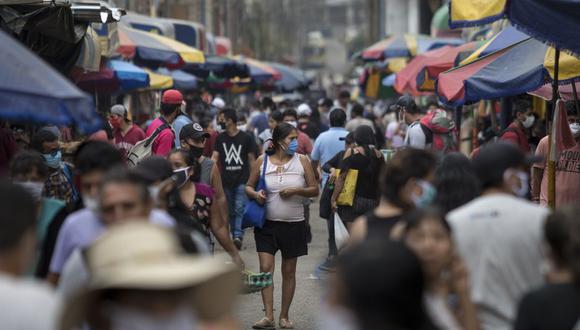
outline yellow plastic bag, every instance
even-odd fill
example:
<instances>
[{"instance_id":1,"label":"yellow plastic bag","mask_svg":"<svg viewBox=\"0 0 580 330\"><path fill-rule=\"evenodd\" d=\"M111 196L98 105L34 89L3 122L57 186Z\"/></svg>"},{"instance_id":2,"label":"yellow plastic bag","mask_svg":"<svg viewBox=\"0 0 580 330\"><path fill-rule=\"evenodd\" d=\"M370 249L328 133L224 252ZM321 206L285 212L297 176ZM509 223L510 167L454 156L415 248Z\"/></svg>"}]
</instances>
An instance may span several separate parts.
<instances>
[{"instance_id":1,"label":"yellow plastic bag","mask_svg":"<svg viewBox=\"0 0 580 330\"><path fill-rule=\"evenodd\" d=\"M355 193L358 176L358 170L354 169L349 169L346 176L344 184L342 190L338 196L337 201L337 205L346 206L352 206L353 204ZM337 170L337 177L340 176L340 170Z\"/></svg>"}]
</instances>

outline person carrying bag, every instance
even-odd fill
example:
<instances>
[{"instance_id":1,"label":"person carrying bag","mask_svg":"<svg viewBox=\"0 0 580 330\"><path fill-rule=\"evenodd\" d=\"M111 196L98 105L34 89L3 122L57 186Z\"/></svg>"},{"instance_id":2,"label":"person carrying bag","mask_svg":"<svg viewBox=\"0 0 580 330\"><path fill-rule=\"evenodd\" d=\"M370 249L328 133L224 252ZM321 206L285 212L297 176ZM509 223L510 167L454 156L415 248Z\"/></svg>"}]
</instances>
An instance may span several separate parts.
<instances>
[{"instance_id":1,"label":"person carrying bag","mask_svg":"<svg viewBox=\"0 0 580 330\"><path fill-rule=\"evenodd\" d=\"M265 204L260 204L257 199L250 199L247 203L245 209L242 221L242 228L254 227L261 228L263 227L265 219ZM268 156L269 155L265 154L263 164L262 171L257 184L254 190L259 194L263 193L265 198L265 193L267 189L266 185L265 174L268 162Z\"/></svg>"}]
</instances>

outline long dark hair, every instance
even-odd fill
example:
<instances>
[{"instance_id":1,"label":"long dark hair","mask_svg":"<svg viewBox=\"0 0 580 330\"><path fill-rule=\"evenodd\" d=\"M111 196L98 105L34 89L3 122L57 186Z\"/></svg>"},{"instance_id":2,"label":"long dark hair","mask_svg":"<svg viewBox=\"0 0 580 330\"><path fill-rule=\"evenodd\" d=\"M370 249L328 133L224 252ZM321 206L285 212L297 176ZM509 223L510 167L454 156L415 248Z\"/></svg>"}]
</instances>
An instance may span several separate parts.
<instances>
[{"instance_id":1,"label":"long dark hair","mask_svg":"<svg viewBox=\"0 0 580 330\"><path fill-rule=\"evenodd\" d=\"M287 123L279 123L274 129L272 135L271 144L265 152L270 156L274 154L277 150L281 148L281 142L293 131L298 130L293 126Z\"/></svg>"},{"instance_id":2,"label":"long dark hair","mask_svg":"<svg viewBox=\"0 0 580 330\"><path fill-rule=\"evenodd\" d=\"M412 209L413 206L402 200L400 195L401 191L407 182L412 178L420 179L426 177L432 170L435 166L436 162L435 156L430 152L425 150L409 148L397 152L393 158L386 164L381 174L381 187L382 197L391 203L405 210Z\"/></svg>"},{"instance_id":3,"label":"long dark hair","mask_svg":"<svg viewBox=\"0 0 580 330\"><path fill-rule=\"evenodd\" d=\"M580 206L571 206L562 208L549 215L544 225L544 233L545 239L549 245L555 262L558 266L569 270L572 274L574 282L577 286L580 286L580 224L578 217L580 210Z\"/></svg>"},{"instance_id":4,"label":"long dark hair","mask_svg":"<svg viewBox=\"0 0 580 330\"><path fill-rule=\"evenodd\" d=\"M445 156L437 168L435 174L435 186L437 189L437 195L434 203L439 206L445 214L446 213L463 205L479 196L480 192L480 184L471 163L467 157L460 153L452 153Z\"/></svg>"},{"instance_id":5,"label":"long dark hair","mask_svg":"<svg viewBox=\"0 0 580 330\"><path fill-rule=\"evenodd\" d=\"M410 249L401 242L386 240L368 240L346 250L338 256L337 267L337 273L338 277L344 285L346 291L344 304L355 313L360 330L393 329L406 329L410 330L429 329L435 329L423 305L423 297L425 285L425 280L420 261Z\"/></svg>"}]
</instances>

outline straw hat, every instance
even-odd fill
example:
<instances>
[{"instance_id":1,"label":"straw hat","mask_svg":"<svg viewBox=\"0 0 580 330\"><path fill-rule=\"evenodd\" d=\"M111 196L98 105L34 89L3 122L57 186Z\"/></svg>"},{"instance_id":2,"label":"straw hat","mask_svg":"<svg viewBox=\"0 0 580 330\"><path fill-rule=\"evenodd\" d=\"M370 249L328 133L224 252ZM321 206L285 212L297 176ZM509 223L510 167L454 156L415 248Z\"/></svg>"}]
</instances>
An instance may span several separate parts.
<instances>
[{"instance_id":1,"label":"straw hat","mask_svg":"<svg viewBox=\"0 0 580 330\"><path fill-rule=\"evenodd\" d=\"M168 229L157 226L144 221L131 221L111 227L84 252L90 275L88 290L74 297L67 305L63 314L61 329L70 329L82 323L90 307L98 298L103 290L114 289L130 289L160 291L192 288L194 310L201 319L217 318L227 312L239 290L240 275L234 266L226 264L225 259L218 257L203 257L184 253L174 232Z\"/></svg>"}]
</instances>

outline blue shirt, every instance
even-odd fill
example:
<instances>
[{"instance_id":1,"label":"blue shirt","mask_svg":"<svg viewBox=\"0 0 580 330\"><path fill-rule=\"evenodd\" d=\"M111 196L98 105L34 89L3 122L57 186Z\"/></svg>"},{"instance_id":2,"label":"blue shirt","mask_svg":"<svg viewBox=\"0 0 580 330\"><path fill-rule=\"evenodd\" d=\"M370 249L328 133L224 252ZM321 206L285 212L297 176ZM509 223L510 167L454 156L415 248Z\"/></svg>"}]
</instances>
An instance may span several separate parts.
<instances>
[{"instance_id":1,"label":"blue shirt","mask_svg":"<svg viewBox=\"0 0 580 330\"><path fill-rule=\"evenodd\" d=\"M345 137L348 133L348 131L342 127L331 127L328 131L321 133L315 141L311 157L312 160L318 161L321 166L327 162L339 152L345 149L345 142L338 139ZM323 187L329 174L322 172L322 185Z\"/></svg>"},{"instance_id":2,"label":"blue shirt","mask_svg":"<svg viewBox=\"0 0 580 330\"><path fill-rule=\"evenodd\" d=\"M262 112L252 118L251 121L251 126L257 129L258 133L259 134L260 134L265 130L269 128L268 119L268 117L266 113Z\"/></svg>"},{"instance_id":3,"label":"blue shirt","mask_svg":"<svg viewBox=\"0 0 580 330\"><path fill-rule=\"evenodd\" d=\"M172 126L175 132L175 148L178 149L180 148L180 140L179 135L182 128L183 127L188 124L192 124L193 122L189 117L182 114L180 114L175 120Z\"/></svg>"}]
</instances>

